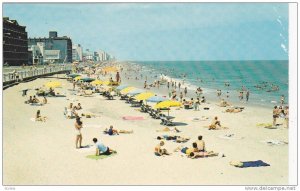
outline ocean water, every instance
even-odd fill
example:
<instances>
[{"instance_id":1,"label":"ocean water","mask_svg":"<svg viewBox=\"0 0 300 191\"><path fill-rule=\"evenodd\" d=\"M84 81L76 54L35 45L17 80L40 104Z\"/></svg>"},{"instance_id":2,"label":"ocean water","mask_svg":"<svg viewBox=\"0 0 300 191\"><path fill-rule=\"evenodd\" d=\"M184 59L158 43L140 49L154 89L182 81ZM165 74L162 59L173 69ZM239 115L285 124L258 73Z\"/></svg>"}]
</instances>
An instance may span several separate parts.
<instances>
[{"instance_id":1,"label":"ocean water","mask_svg":"<svg viewBox=\"0 0 300 191\"><path fill-rule=\"evenodd\" d=\"M133 62L132 64L143 68L143 75L148 77L148 79L158 79L162 76L167 79L183 83L182 87L188 87L189 91L194 91L197 87L201 87L204 91L204 95L217 99L216 92L217 89L221 89L223 98L227 98L226 95L228 93L230 101L235 102L239 101L238 97L239 93L243 86L249 90L250 90L249 104L254 104L268 106L279 105L281 95L285 95L285 102L288 103L288 61L267 61L262 61L159 61ZM271 91L273 86L279 86L279 91ZM224 85L225 82L231 83L229 87ZM262 87L260 89L254 86Z\"/></svg>"}]
</instances>

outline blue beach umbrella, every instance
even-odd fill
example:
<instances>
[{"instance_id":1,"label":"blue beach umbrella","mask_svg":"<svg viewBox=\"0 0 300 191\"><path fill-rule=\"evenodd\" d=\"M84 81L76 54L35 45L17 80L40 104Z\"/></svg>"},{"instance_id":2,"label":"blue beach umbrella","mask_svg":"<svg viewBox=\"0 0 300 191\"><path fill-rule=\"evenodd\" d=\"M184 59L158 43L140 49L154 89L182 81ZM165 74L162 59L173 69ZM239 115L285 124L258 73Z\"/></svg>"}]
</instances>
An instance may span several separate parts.
<instances>
[{"instance_id":1,"label":"blue beach umbrella","mask_svg":"<svg viewBox=\"0 0 300 191\"><path fill-rule=\"evenodd\" d=\"M128 95L132 95L131 96L139 94L145 92L145 90L139 89L134 89L130 91L129 90Z\"/></svg>"},{"instance_id":2,"label":"blue beach umbrella","mask_svg":"<svg viewBox=\"0 0 300 191\"><path fill-rule=\"evenodd\" d=\"M82 76L80 74L72 73L74 74L70 74L67 76L74 78L78 76Z\"/></svg>"},{"instance_id":3,"label":"blue beach umbrella","mask_svg":"<svg viewBox=\"0 0 300 191\"><path fill-rule=\"evenodd\" d=\"M121 85L117 87L116 90L121 90L129 86L127 85Z\"/></svg>"},{"instance_id":4,"label":"blue beach umbrella","mask_svg":"<svg viewBox=\"0 0 300 191\"><path fill-rule=\"evenodd\" d=\"M87 77L85 78L81 78L80 80L84 82L91 82L95 80L96 79L92 78Z\"/></svg>"},{"instance_id":5,"label":"blue beach umbrella","mask_svg":"<svg viewBox=\"0 0 300 191\"><path fill-rule=\"evenodd\" d=\"M169 99L159 96L153 96L149 98L145 101L152 102L159 102L164 101Z\"/></svg>"}]
</instances>

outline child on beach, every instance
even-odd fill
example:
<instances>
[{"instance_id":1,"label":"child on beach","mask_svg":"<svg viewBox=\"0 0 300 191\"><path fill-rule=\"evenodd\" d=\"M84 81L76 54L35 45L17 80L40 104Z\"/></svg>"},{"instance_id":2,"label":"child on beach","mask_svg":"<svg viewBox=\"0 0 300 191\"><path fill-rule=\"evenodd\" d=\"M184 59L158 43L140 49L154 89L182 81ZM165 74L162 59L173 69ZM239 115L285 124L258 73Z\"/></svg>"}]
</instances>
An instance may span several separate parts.
<instances>
[{"instance_id":1,"label":"child on beach","mask_svg":"<svg viewBox=\"0 0 300 191\"><path fill-rule=\"evenodd\" d=\"M45 122L47 118L46 116L42 117L40 113L40 110L37 110L36 117L35 116L35 121L40 121Z\"/></svg>"},{"instance_id":2,"label":"child on beach","mask_svg":"<svg viewBox=\"0 0 300 191\"><path fill-rule=\"evenodd\" d=\"M165 148L161 148L164 146L164 141L161 141L160 144L157 145L154 150L154 154L157 156L169 155L172 153L169 153Z\"/></svg>"},{"instance_id":3,"label":"child on beach","mask_svg":"<svg viewBox=\"0 0 300 191\"><path fill-rule=\"evenodd\" d=\"M96 143L98 142L97 138L93 138L93 141L96 147L96 151L95 155L97 156L102 155L109 155L114 153L118 153L117 152L113 150L101 143Z\"/></svg>"}]
</instances>

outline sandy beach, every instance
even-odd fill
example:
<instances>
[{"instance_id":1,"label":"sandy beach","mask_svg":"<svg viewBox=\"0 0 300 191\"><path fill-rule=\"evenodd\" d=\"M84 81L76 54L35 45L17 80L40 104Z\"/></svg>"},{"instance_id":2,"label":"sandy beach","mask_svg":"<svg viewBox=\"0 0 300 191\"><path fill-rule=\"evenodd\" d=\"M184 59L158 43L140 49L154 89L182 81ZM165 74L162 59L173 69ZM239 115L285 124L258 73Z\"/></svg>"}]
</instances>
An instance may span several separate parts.
<instances>
[{"instance_id":1,"label":"sandy beach","mask_svg":"<svg viewBox=\"0 0 300 191\"><path fill-rule=\"evenodd\" d=\"M63 79L44 78L17 85L3 91L3 185L10 185L279 185L288 184L288 145L269 146L261 141L270 140L279 140L288 142L288 129L283 125L274 130L256 126L260 123L272 123L272 110L268 108L258 107L247 105L244 111L240 113L224 113L224 108L219 107L213 102L200 105L200 111L171 108L170 115L175 117L174 122L182 122L176 127L182 132L178 133L164 133L155 131L163 128L159 120L154 119L116 97L112 100L107 100L103 96L95 94L89 97L71 95L72 84ZM100 160L93 160L85 157L96 153L94 148L75 149L75 119L66 119L63 113L66 106L71 102L75 104L81 103L84 113L91 113L99 116L94 118L82 118L83 126L82 133L84 146L93 144L92 139L96 137L107 146L117 151L116 155ZM46 106L33 106L23 103L31 95L35 95L35 88L40 87L51 79L62 82L62 88L54 89L67 97L49 97ZM194 159L190 159L179 152L172 152L175 148L182 145L190 147L199 135L203 136L207 149L220 153L224 153L225 157L214 157ZM159 157L154 155L154 148L159 142L156 137L164 134L190 137L190 141L184 143L166 142L165 148L173 153L169 156ZM271 165L267 167L247 168L237 168L230 165L230 161L255 161L261 160ZM108 136L101 132L112 124L116 129L133 130L134 134L122 134L118 136ZM214 116L218 116L222 124L230 129L210 131L206 128L211 122ZM49 117L46 122L34 122L30 120L39 108L41 115ZM122 116L143 116L144 120L135 121L123 120ZM142 87L143 81L136 82L122 78L122 83ZM218 136L233 134L240 139L223 139ZM30 88L27 98L22 96L22 90ZM204 121L193 121L192 118L201 118L202 116L209 117ZM283 119L279 119L277 123L284 123ZM210 110L203 110L207 106Z\"/></svg>"}]
</instances>

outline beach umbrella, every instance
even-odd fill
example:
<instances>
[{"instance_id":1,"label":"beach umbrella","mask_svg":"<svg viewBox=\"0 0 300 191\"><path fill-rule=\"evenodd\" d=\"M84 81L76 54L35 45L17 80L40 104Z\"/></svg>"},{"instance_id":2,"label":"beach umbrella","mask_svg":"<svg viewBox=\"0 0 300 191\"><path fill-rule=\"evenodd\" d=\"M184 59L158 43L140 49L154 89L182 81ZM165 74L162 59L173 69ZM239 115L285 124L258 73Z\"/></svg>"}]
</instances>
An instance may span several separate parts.
<instances>
[{"instance_id":1,"label":"beach umbrella","mask_svg":"<svg viewBox=\"0 0 300 191\"><path fill-rule=\"evenodd\" d=\"M91 82L95 80L96 79L92 78L87 77L85 78L81 78L80 80L84 82Z\"/></svg>"},{"instance_id":2,"label":"beach umbrella","mask_svg":"<svg viewBox=\"0 0 300 191\"><path fill-rule=\"evenodd\" d=\"M74 73L73 74L69 74L68 76L74 78L82 75Z\"/></svg>"},{"instance_id":3,"label":"beach umbrella","mask_svg":"<svg viewBox=\"0 0 300 191\"><path fill-rule=\"evenodd\" d=\"M154 108L159 109L163 109L167 108L168 110L168 117L169 115L169 111L170 109L168 108L173 107L180 107L182 105L181 102L169 100L165 100L167 101L163 101L158 103L154 106Z\"/></svg>"},{"instance_id":4,"label":"beach umbrella","mask_svg":"<svg viewBox=\"0 0 300 191\"><path fill-rule=\"evenodd\" d=\"M137 88L131 86L126 88L125 88L119 92L122 94L126 94L130 91Z\"/></svg>"},{"instance_id":5,"label":"beach umbrella","mask_svg":"<svg viewBox=\"0 0 300 191\"><path fill-rule=\"evenodd\" d=\"M181 102L170 100L165 100L167 101L163 101L155 105L155 108L163 108L176 107L180 107L182 105Z\"/></svg>"},{"instance_id":6,"label":"beach umbrella","mask_svg":"<svg viewBox=\"0 0 300 191\"><path fill-rule=\"evenodd\" d=\"M139 94L145 91L146 90L138 89L134 89L128 92L128 94L132 96Z\"/></svg>"},{"instance_id":7,"label":"beach umbrella","mask_svg":"<svg viewBox=\"0 0 300 191\"><path fill-rule=\"evenodd\" d=\"M129 86L127 85L121 85L117 87L116 90L121 90Z\"/></svg>"},{"instance_id":8,"label":"beach umbrella","mask_svg":"<svg viewBox=\"0 0 300 191\"><path fill-rule=\"evenodd\" d=\"M145 100L149 98L154 96L154 93L150 92L143 92L145 93L141 93L137 95L134 97L135 99L140 101L141 100Z\"/></svg>"},{"instance_id":9,"label":"beach umbrella","mask_svg":"<svg viewBox=\"0 0 300 191\"><path fill-rule=\"evenodd\" d=\"M99 80L94 80L96 81L92 81L91 84L94 85L102 85L103 83L103 81Z\"/></svg>"},{"instance_id":10,"label":"beach umbrella","mask_svg":"<svg viewBox=\"0 0 300 191\"><path fill-rule=\"evenodd\" d=\"M103 81L103 84L106 85L110 85L110 81L106 80L108 81Z\"/></svg>"},{"instance_id":11,"label":"beach umbrella","mask_svg":"<svg viewBox=\"0 0 300 191\"><path fill-rule=\"evenodd\" d=\"M153 96L147 99L146 100L146 101L151 102L160 102L168 100L169 99L159 96Z\"/></svg>"},{"instance_id":12,"label":"beach umbrella","mask_svg":"<svg viewBox=\"0 0 300 191\"><path fill-rule=\"evenodd\" d=\"M52 88L62 87L60 86L62 85L61 82L57 81L52 81L48 82L44 85L49 88L51 87Z\"/></svg>"}]
</instances>

